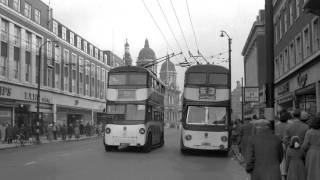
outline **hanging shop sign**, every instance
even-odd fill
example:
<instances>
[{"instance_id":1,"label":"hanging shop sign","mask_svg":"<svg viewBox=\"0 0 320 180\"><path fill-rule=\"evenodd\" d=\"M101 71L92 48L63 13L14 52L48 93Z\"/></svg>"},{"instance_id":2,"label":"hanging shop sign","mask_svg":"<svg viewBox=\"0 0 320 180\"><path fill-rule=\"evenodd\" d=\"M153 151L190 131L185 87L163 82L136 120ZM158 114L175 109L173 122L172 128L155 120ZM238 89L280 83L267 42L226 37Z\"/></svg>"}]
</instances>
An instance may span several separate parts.
<instances>
[{"instance_id":1,"label":"hanging shop sign","mask_svg":"<svg viewBox=\"0 0 320 180\"><path fill-rule=\"evenodd\" d=\"M259 102L259 88L257 87L244 87L244 93L245 99L244 97L245 102Z\"/></svg>"}]
</instances>

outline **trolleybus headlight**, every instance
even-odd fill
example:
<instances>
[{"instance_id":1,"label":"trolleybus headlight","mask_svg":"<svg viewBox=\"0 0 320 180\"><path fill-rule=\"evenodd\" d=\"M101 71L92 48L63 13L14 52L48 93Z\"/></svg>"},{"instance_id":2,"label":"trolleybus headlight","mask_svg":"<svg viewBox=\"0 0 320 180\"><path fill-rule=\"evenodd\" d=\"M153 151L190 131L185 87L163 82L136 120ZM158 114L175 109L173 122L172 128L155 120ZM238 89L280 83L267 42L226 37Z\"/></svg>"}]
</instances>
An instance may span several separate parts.
<instances>
[{"instance_id":1,"label":"trolleybus headlight","mask_svg":"<svg viewBox=\"0 0 320 180\"><path fill-rule=\"evenodd\" d=\"M145 134L145 129L144 128L140 128L139 131L140 134Z\"/></svg>"},{"instance_id":2,"label":"trolleybus headlight","mask_svg":"<svg viewBox=\"0 0 320 180\"><path fill-rule=\"evenodd\" d=\"M192 137L190 134L186 134L188 135L185 135L185 139L189 141L190 139L191 141Z\"/></svg>"},{"instance_id":3,"label":"trolleybus headlight","mask_svg":"<svg viewBox=\"0 0 320 180\"><path fill-rule=\"evenodd\" d=\"M221 145L219 146L220 150L221 150L225 149L225 146L223 145Z\"/></svg>"},{"instance_id":4,"label":"trolleybus headlight","mask_svg":"<svg viewBox=\"0 0 320 180\"><path fill-rule=\"evenodd\" d=\"M106 128L105 132L107 133L105 134L110 134L111 133L111 129L110 128Z\"/></svg>"},{"instance_id":5,"label":"trolleybus headlight","mask_svg":"<svg viewBox=\"0 0 320 180\"><path fill-rule=\"evenodd\" d=\"M221 139L222 142L227 142L228 139L227 136L222 136Z\"/></svg>"}]
</instances>

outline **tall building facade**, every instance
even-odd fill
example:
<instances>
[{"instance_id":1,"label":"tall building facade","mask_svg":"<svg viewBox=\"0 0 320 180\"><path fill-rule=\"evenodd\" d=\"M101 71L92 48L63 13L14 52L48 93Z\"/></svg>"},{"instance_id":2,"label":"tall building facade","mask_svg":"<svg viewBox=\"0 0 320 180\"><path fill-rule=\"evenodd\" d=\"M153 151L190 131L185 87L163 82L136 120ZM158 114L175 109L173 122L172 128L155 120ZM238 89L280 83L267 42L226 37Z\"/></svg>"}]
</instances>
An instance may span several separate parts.
<instances>
[{"instance_id":1,"label":"tall building facade","mask_svg":"<svg viewBox=\"0 0 320 180\"><path fill-rule=\"evenodd\" d=\"M232 100L232 111L233 117L234 119L232 120L237 119L242 119L242 84L241 86L240 81L237 81L237 85L235 89L231 92L232 98L231 96Z\"/></svg>"},{"instance_id":2,"label":"tall building facade","mask_svg":"<svg viewBox=\"0 0 320 180\"><path fill-rule=\"evenodd\" d=\"M41 88L40 105L40 110L41 126L45 127L50 123L54 122L58 124L67 123L74 123L75 119L83 123L90 122L94 122L96 117L97 112L101 112L105 107L106 84L107 74L111 66L107 64L108 58L106 53L90 42L55 19L53 17L52 9L40 0L2 0L0 4L1 37L0 60L0 123L9 123L19 126L23 125L31 126L36 123L37 113L36 114L38 67L39 61L41 62L40 73L40 84Z\"/></svg>"},{"instance_id":3,"label":"tall building facade","mask_svg":"<svg viewBox=\"0 0 320 180\"><path fill-rule=\"evenodd\" d=\"M147 67L157 75L157 64L153 64L156 62L156 56L154 51L150 48L148 39L146 39L145 42L144 48L143 48L140 50L136 64L138 66L139 66L143 67L147 65L151 65L152 66Z\"/></svg>"},{"instance_id":4,"label":"tall building facade","mask_svg":"<svg viewBox=\"0 0 320 180\"><path fill-rule=\"evenodd\" d=\"M244 111L245 117L252 117L254 114L258 116L264 114L263 110L265 106L265 91L264 84L266 83L266 79L265 75L266 71L266 61L265 28L265 14L264 10L260 10L255 22L254 22L243 49L242 54L244 58L244 81L245 87L259 87L259 102L253 102L245 103L244 106L245 106Z\"/></svg>"},{"instance_id":5,"label":"tall building facade","mask_svg":"<svg viewBox=\"0 0 320 180\"><path fill-rule=\"evenodd\" d=\"M303 11L304 0L273 0L274 41L275 57L274 61L275 67L274 76L275 92L275 109L278 111L282 109L293 110L291 109L299 108L308 112L313 115L320 112L320 78L319 74L320 70L320 17Z\"/></svg>"},{"instance_id":6,"label":"tall building facade","mask_svg":"<svg viewBox=\"0 0 320 180\"><path fill-rule=\"evenodd\" d=\"M167 125L174 126L178 126L181 116L180 105L180 90L178 89L177 82L177 73L175 67L175 65L171 62L169 58L167 58L167 60L163 63L162 63L160 71L160 79L167 85L166 88L164 104L164 109L165 111L164 116L165 122Z\"/></svg>"}]
</instances>

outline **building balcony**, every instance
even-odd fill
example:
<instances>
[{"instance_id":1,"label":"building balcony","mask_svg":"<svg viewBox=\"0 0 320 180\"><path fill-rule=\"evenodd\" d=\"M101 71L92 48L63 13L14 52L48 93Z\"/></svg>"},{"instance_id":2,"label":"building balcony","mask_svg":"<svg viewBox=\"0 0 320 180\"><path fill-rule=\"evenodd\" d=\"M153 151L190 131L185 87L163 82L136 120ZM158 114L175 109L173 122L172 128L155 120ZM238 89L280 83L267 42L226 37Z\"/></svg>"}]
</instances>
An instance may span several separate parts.
<instances>
[{"instance_id":1,"label":"building balcony","mask_svg":"<svg viewBox=\"0 0 320 180\"><path fill-rule=\"evenodd\" d=\"M316 15L320 16L320 1L318 0L304 0L304 5L303 7L305 11L312 13Z\"/></svg>"}]
</instances>

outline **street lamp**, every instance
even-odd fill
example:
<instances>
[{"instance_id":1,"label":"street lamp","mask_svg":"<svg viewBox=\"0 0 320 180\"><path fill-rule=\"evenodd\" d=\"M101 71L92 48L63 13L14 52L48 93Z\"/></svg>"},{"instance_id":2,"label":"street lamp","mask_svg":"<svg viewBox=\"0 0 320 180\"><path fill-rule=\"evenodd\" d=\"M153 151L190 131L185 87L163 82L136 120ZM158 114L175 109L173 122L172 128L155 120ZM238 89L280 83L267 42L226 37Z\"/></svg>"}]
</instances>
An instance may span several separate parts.
<instances>
[{"instance_id":1,"label":"street lamp","mask_svg":"<svg viewBox=\"0 0 320 180\"><path fill-rule=\"evenodd\" d=\"M39 57L37 69L38 69L37 76L38 76L37 79L38 86L37 89L37 114L36 131L36 139L37 143L40 143L40 93L41 85L40 80L41 72L41 57L42 47L48 43L49 42L53 42L55 43L55 47L59 47L58 45L58 41L45 41L44 43L39 46L39 51L38 49L39 55Z\"/></svg>"},{"instance_id":2,"label":"street lamp","mask_svg":"<svg viewBox=\"0 0 320 180\"><path fill-rule=\"evenodd\" d=\"M231 69L231 46L232 40L226 31L222 30L221 31L220 37L224 37L227 36L228 40L228 48L229 56L228 54L229 68L229 74L228 78L229 84L229 99L230 97L229 104L229 109L230 119L231 117L231 106L232 108L231 103L231 74L232 76Z\"/></svg>"}]
</instances>

